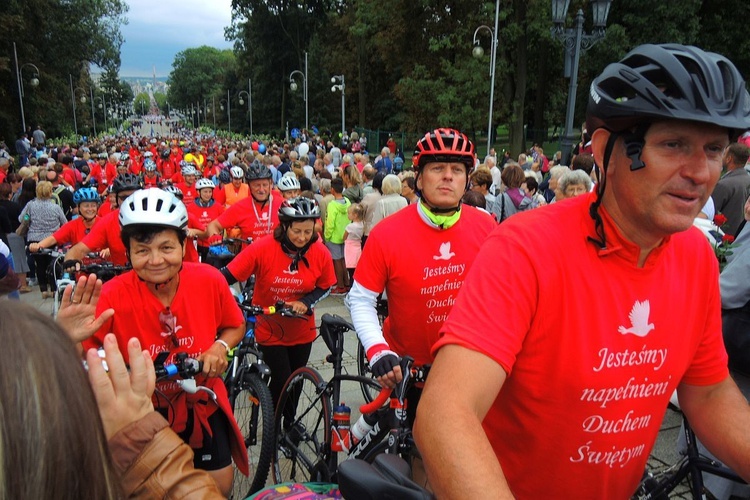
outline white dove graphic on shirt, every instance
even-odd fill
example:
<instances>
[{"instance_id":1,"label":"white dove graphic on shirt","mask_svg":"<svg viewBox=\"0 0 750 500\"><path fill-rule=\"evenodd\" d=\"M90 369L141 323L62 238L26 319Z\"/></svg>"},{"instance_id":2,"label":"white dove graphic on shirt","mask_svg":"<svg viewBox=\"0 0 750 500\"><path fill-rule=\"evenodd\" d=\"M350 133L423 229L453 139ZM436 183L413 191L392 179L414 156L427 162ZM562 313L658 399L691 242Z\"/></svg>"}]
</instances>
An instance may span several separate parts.
<instances>
[{"instance_id":1,"label":"white dove graphic on shirt","mask_svg":"<svg viewBox=\"0 0 750 500\"><path fill-rule=\"evenodd\" d=\"M451 244L450 242L445 242L440 245L440 250L439 248L440 255L434 256L433 257L434 260L450 260L456 254L450 250Z\"/></svg>"},{"instance_id":2,"label":"white dove graphic on shirt","mask_svg":"<svg viewBox=\"0 0 750 500\"><path fill-rule=\"evenodd\" d=\"M632 327L628 329L621 325L618 329L619 332L624 335L629 333L641 337L645 337L649 332L655 328L653 323L649 323L650 305L649 301L645 300L644 302L636 301L629 315L629 317Z\"/></svg>"}]
</instances>

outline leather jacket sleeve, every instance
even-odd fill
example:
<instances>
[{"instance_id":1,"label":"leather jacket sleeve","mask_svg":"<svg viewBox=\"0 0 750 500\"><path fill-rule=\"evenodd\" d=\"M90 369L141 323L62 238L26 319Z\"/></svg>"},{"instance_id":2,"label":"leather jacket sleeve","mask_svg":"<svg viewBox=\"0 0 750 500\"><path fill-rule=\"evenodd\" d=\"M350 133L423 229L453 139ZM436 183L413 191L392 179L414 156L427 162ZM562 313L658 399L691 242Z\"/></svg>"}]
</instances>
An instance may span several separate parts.
<instances>
[{"instance_id":1,"label":"leather jacket sleeve","mask_svg":"<svg viewBox=\"0 0 750 500\"><path fill-rule=\"evenodd\" d=\"M164 498L176 499L183 498L224 499L217 486L207 472L195 469L193 465L193 453L189 446L169 427L167 422L158 412L154 412L124 428L109 440L109 446L115 467L120 475L122 489L127 498L141 498L145 499Z\"/></svg>"}]
</instances>

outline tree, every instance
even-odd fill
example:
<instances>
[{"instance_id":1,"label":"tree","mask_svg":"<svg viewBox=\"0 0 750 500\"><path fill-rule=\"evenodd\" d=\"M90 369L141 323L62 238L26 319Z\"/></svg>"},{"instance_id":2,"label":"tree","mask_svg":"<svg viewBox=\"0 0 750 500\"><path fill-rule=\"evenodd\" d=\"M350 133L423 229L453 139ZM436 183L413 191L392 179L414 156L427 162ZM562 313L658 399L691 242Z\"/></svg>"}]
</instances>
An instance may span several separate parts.
<instances>
[{"instance_id":1,"label":"tree","mask_svg":"<svg viewBox=\"0 0 750 500\"><path fill-rule=\"evenodd\" d=\"M133 102L133 106L136 113L143 115L148 114L151 108L150 96L146 93L139 93L135 98Z\"/></svg>"},{"instance_id":2,"label":"tree","mask_svg":"<svg viewBox=\"0 0 750 500\"><path fill-rule=\"evenodd\" d=\"M210 100L213 95L218 105L222 97L226 99L225 84L230 81L230 75L235 72L236 64L236 58L231 50L219 50L212 47L202 46L195 48L189 48L177 54L173 63L173 69L169 77L169 89L166 98L172 107L186 109L198 103L202 106L203 100Z\"/></svg>"},{"instance_id":3,"label":"tree","mask_svg":"<svg viewBox=\"0 0 750 500\"><path fill-rule=\"evenodd\" d=\"M19 130L21 121L13 57L13 41L17 46L19 64L34 63L39 69L39 86L24 93L24 105L27 124L43 123L50 137L73 130L70 79L90 85L88 74L89 63L105 68L110 64L119 65L119 53L122 40L119 27L126 22L127 5L121 0L67 0L63 2L55 0L7 0L3 5L3 14L0 18L0 60L0 88L5 90L0 92L0 135L7 137ZM24 70L24 76L28 78L29 73Z\"/></svg>"}]
</instances>

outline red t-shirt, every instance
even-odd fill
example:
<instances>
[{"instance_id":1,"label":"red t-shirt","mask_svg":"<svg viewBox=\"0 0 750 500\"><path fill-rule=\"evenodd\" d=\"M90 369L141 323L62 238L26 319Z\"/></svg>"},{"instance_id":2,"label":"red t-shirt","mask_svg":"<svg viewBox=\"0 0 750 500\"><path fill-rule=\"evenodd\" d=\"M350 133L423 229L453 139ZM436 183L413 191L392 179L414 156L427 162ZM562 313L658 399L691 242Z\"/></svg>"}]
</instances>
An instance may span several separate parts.
<instances>
[{"instance_id":1,"label":"red t-shirt","mask_svg":"<svg viewBox=\"0 0 750 500\"><path fill-rule=\"evenodd\" d=\"M105 166L103 179L102 180L102 184L108 185L112 184L117 176L117 172L116 165L111 163L107 162Z\"/></svg>"},{"instance_id":2,"label":"red t-shirt","mask_svg":"<svg viewBox=\"0 0 750 500\"><path fill-rule=\"evenodd\" d=\"M256 240L268 234L272 234L275 227L279 224L278 213L282 200L280 196L272 194L269 201L261 209L251 196L237 202L229 208L221 215L217 219L223 228L228 229L236 226L240 228L241 234L241 238L250 238Z\"/></svg>"},{"instance_id":3,"label":"red t-shirt","mask_svg":"<svg viewBox=\"0 0 750 500\"><path fill-rule=\"evenodd\" d=\"M196 248L195 240L190 238L186 238L185 243L185 247L184 262L200 262L199 255ZM189 213L188 214L188 227L201 230L205 230L205 226L201 224L198 218Z\"/></svg>"},{"instance_id":4,"label":"red t-shirt","mask_svg":"<svg viewBox=\"0 0 750 500\"><path fill-rule=\"evenodd\" d=\"M126 252L120 236L121 230L119 220L119 208L113 210L97 223L87 235L81 240L83 244L93 251L95 249L109 248L110 252L110 261L114 264L120 266L128 264Z\"/></svg>"},{"instance_id":5,"label":"red t-shirt","mask_svg":"<svg viewBox=\"0 0 750 500\"><path fill-rule=\"evenodd\" d=\"M103 218L114 210L112 204L107 201L105 201L100 207L97 213L98 218Z\"/></svg>"},{"instance_id":6,"label":"red t-shirt","mask_svg":"<svg viewBox=\"0 0 750 500\"><path fill-rule=\"evenodd\" d=\"M176 319L177 331L181 351L187 352L189 356L195 357L212 346L219 330L242 325L245 318L238 307L224 278L215 268L203 264L185 263L179 274L180 283L176 294L170 306L170 310ZM129 271L105 283L97 307L97 315L108 308L115 309L115 315L102 326L92 338L84 342L84 348L101 347L104 336L111 331L117 336L120 349L127 362L128 356L127 343L130 338L136 337L140 340L142 348L149 351L154 359L160 352L172 349L169 337L164 332L158 317L165 308L134 271ZM196 292L200 292L200 305L196 306Z\"/></svg>"},{"instance_id":7,"label":"red t-shirt","mask_svg":"<svg viewBox=\"0 0 750 500\"><path fill-rule=\"evenodd\" d=\"M195 203L187 207L190 217L195 217L200 225L201 230L208 226L208 224L220 216L224 211L224 206L214 201L209 208L200 206ZM207 240L208 239L198 239L198 246L209 246Z\"/></svg>"},{"instance_id":8,"label":"red t-shirt","mask_svg":"<svg viewBox=\"0 0 750 500\"><path fill-rule=\"evenodd\" d=\"M283 252L280 243L271 236L259 239L243 249L227 267L234 277L241 281L255 274L256 280L253 304L268 307L280 300L287 302L299 300L317 287L327 289L337 283L330 253L320 240L312 244L304 256L310 266L300 260L297 271L288 270L293 259ZM259 318L256 328L256 338L261 345L295 345L313 342L316 336L314 315L310 315L307 320L278 316L265 320Z\"/></svg>"},{"instance_id":9,"label":"red t-shirt","mask_svg":"<svg viewBox=\"0 0 750 500\"><path fill-rule=\"evenodd\" d=\"M144 188L158 188L161 181L161 178L157 171L155 175L151 176L147 175L143 175L142 179Z\"/></svg>"},{"instance_id":10,"label":"red t-shirt","mask_svg":"<svg viewBox=\"0 0 750 500\"><path fill-rule=\"evenodd\" d=\"M104 193L107 189L107 185L103 183L102 177L103 175L102 168L96 161L90 168L89 180L95 180L97 185L97 190L100 195Z\"/></svg>"},{"instance_id":11,"label":"red t-shirt","mask_svg":"<svg viewBox=\"0 0 750 500\"><path fill-rule=\"evenodd\" d=\"M216 203L221 205L221 206L226 208L226 194L225 194L223 186L214 189L213 193L213 197Z\"/></svg>"},{"instance_id":12,"label":"red t-shirt","mask_svg":"<svg viewBox=\"0 0 750 500\"><path fill-rule=\"evenodd\" d=\"M83 219L80 216L63 225L62 227L52 234L59 246L74 245L81 241L90 231L84 225ZM92 228L101 220L97 217ZM91 248L92 251L98 251L98 248Z\"/></svg>"},{"instance_id":13,"label":"red t-shirt","mask_svg":"<svg viewBox=\"0 0 750 500\"><path fill-rule=\"evenodd\" d=\"M419 365L431 363L433 358L429 351L438 337L439 330L453 304L467 272L486 237L496 225L490 215L464 204L459 221L447 230L436 229L423 221L415 204L400 210L377 224L370 233L355 272L354 279L367 289L379 293L387 289L389 313L383 332L391 349L398 354L412 356ZM409 249L405 252L404 235L409 235Z\"/></svg>"},{"instance_id":14,"label":"red t-shirt","mask_svg":"<svg viewBox=\"0 0 750 500\"><path fill-rule=\"evenodd\" d=\"M722 339L717 264L711 248L696 228L673 235L649 255L643 268L636 267L640 249L620 234L602 207L608 249L601 250L586 238L597 236L588 210L596 195L591 193L512 217L490 235L476 259L433 351L447 344L457 344L482 353L499 363L509 375L482 424L513 492L518 498L541 498L549 496L551 484L558 498L629 498L640 481L671 395L680 382L696 385L716 384L728 376L726 355ZM544 266L540 266L540 251L544 256Z\"/></svg>"},{"instance_id":15,"label":"red t-shirt","mask_svg":"<svg viewBox=\"0 0 750 500\"><path fill-rule=\"evenodd\" d=\"M71 186L76 187L78 182L82 182L82 177L80 172L71 168L67 166L63 166L62 176L65 181Z\"/></svg>"},{"instance_id":16,"label":"red t-shirt","mask_svg":"<svg viewBox=\"0 0 750 500\"><path fill-rule=\"evenodd\" d=\"M194 203L195 199L198 195L196 187L196 183L194 183L189 187L184 181L174 185L182 191L183 195L183 202L188 209Z\"/></svg>"}]
</instances>

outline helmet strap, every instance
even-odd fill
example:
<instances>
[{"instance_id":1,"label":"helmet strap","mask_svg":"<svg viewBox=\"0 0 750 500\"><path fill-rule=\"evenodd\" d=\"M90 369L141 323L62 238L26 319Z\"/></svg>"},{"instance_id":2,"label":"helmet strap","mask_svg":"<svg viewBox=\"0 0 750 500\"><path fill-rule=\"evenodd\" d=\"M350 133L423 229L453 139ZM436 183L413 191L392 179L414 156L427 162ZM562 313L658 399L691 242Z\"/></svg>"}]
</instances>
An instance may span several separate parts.
<instances>
[{"instance_id":1,"label":"helmet strap","mask_svg":"<svg viewBox=\"0 0 750 500\"><path fill-rule=\"evenodd\" d=\"M292 223L284 223L282 225L283 233L281 241L281 247L285 254L292 259L289 269L291 271L297 271L299 262L301 261L309 268L309 262L304 256L314 241L312 237L301 249L295 246L288 237L287 231Z\"/></svg>"},{"instance_id":2,"label":"helmet strap","mask_svg":"<svg viewBox=\"0 0 750 500\"><path fill-rule=\"evenodd\" d=\"M454 225L459 220L461 212L460 209L460 203L453 214L449 215L441 215L435 212L433 208L422 198L420 198L418 208L431 223L441 229L448 229Z\"/></svg>"},{"instance_id":3,"label":"helmet strap","mask_svg":"<svg viewBox=\"0 0 750 500\"><path fill-rule=\"evenodd\" d=\"M626 154L631 160L630 170L635 171L645 167L646 165L641 158L642 150L645 144L645 134L651 124L644 124L636 127L632 132L622 134L625 148Z\"/></svg>"}]
</instances>

